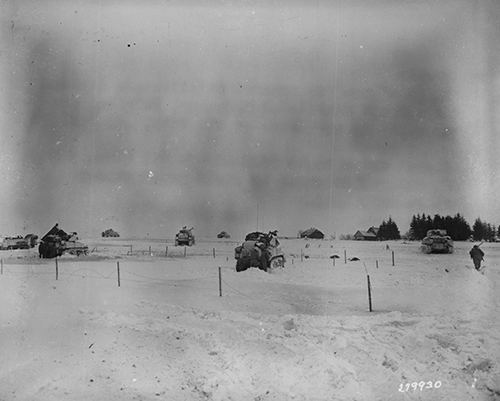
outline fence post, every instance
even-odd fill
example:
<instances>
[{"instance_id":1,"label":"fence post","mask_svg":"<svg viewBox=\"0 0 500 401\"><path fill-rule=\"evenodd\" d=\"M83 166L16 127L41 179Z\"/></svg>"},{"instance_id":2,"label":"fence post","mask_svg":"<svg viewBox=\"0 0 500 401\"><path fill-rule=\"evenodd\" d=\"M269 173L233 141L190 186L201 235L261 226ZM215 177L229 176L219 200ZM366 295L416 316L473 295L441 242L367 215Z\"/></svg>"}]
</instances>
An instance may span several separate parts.
<instances>
[{"instance_id":1,"label":"fence post","mask_svg":"<svg viewBox=\"0 0 500 401\"><path fill-rule=\"evenodd\" d=\"M392 251L392 266L395 266L394 253L394 251Z\"/></svg>"},{"instance_id":2,"label":"fence post","mask_svg":"<svg viewBox=\"0 0 500 401\"><path fill-rule=\"evenodd\" d=\"M335 268L335 258L332 258L333 265Z\"/></svg>"},{"instance_id":3,"label":"fence post","mask_svg":"<svg viewBox=\"0 0 500 401\"><path fill-rule=\"evenodd\" d=\"M347 262L347 257L346 250L344 250L344 255L345 265Z\"/></svg>"},{"instance_id":4,"label":"fence post","mask_svg":"<svg viewBox=\"0 0 500 401\"><path fill-rule=\"evenodd\" d=\"M369 311L372 312L372 304L371 293L371 289L370 278L368 274L367 276L368 293L369 303Z\"/></svg>"},{"instance_id":5,"label":"fence post","mask_svg":"<svg viewBox=\"0 0 500 401\"><path fill-rule=\"evenodd\" d=\"M186 245L184 248L184 257L186 257Z\"/></svg>"},{"instance_id":6,"label":"fence post","mask_svg":"<svg viewBox=\"0 0 500 401\"><path fill-rule=\"evenodd\" d=\"M221 283L222 284L221 272L221 268L219 265L218 269L219 273L219 296L222 297L222 287Z\"/></svg>"},{"instance_id":7,"label":"fence post","mask_svg":"<svg viewBox=\"0 0 500 401\"><path fill-rule=\"evenodd\" d=\"M128 245L130 246L130 255L132 255L132 245Z\"/></svg>"},{"instance_id":8,"label":"fence post","mask_svg":"<svg viewBox=\"0 0 500 401\"><path fill-rule=\"evenodd\" d=\"M152 256L151 249L151 244L149 247L149 252L150 256Z\"/></svg>"},{"instance_id":9,"label":"fence post","mask_svg":"<svg viewBox=\"0 0 500 401\"><path fill-rule=\"evenodd\" d=\"M122 286L121 285L120 280L120 268L119 261L117 261L117 273L118 287Z\"/></svg>"},{"instance_id":10,"label":"fence post","mask_svg":"<svg viewBox=\"0 0 500 401\"><path fill-rule=\"evenodd\" d=\"M213 256L215 259L216 255L216 251L214 246L213 251Z\"/></svg>"},{"instance_id":11,"label":"fence post","mask_svg":"<svg viewBox=\"0 0 500 401\"><path fill-rule=\"evenodd\" d=\"M58 280L58 262L57 255L55 259L56 275L56 280Z\"/></svg>"},{"instance_id":12,"label":"fence post","mask_svg":"<svg viewBox=\"0 0 500 401\"><path fill-rule=\"evenodd\" d=\"M301 248L301 262L303 262L303 251Z\"/></svg>"},{"instance_id":13,"label":"fence post","mask_svg":"<svg viewBox=\"0 0 500 401\"><path fill-rule=\"evenodd\" d=\"M3 274L3 259L0 259L1 271L2 276Z\"/></svg>"},{"instance_id":14,"label":"fence post","mask_svg":"<svg viewBox=\"0 0 500 401\"><path fill-rule=\"evenodd\" d=\"M168 255L168 244L166 247L165 253L165 257L169 256Z\"/></svg>"},{"instance_id":15,"label":"fence post","mask_svg":"<svg viewBox=\"0 0 500 401\"><path fill-rule=\"evenodd\" d=\"M378 260L376 260L376 267L378 270L379 267Z\"/></svg>"}]
</instances>

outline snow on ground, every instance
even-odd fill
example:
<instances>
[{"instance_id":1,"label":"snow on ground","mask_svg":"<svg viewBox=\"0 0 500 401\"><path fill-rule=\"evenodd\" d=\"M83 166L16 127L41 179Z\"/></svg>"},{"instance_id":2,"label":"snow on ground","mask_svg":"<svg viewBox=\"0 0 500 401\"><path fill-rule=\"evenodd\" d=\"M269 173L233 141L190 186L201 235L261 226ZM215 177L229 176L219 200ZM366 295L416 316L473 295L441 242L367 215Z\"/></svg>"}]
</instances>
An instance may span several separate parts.
<instances>
[{"instance_id":1,"label":"snow on ground","mask_svg":"<svg viewBox=\"0 0 500 401\"><path fill-rule=\"evenodd\" d=\"M40 260L34 251L2 251L3 273L0 277L0 400L313 400L500 400L500 337L499 322L500 244L483 244L487 268L484 275L475 271L467 254L471 243L458 243L453 255L421 255L418 243L281 240L287 257L287 268L269 274L256 269L235 273L233 256L234 240L203 240L187 250L159 240L87 240L93 253L84 257L63 256L58 262L58 277L56 281L55 260ZM372 285L373 312L368 312L367 273ZM222 273L222 298L219 294L219 265ZM344 250L348 259L357 256L360 260L344 263ZM118 261L120 269L120 288L118 284ZM339 255L334 264L331 254Z\"/></svg>"}]
</instances>

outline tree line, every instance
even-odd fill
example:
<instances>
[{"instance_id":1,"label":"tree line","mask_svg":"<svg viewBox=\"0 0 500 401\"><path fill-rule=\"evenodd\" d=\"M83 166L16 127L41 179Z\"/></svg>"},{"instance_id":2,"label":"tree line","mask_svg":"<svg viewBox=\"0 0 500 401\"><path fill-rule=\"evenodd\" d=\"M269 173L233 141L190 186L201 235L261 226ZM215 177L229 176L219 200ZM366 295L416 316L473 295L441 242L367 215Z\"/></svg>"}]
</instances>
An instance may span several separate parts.
<instances>
[{"instance_id":1,"label":"tree line","mask_svg":"<svg viewBox=\"0 0 500 401\"><path fill-rule=\"evenodd\" d=\"M421 240L427 235L427 231L433 229L441 229L446 230L447 234L455 241L463 241L471 239L478 241L494 241L496 236L500 236L500 225L496 230L493 224L483 221L479 218L476 219L472 227L468 223L463 216L458 213L454 216L443 216L436 214L432 217L423 213L422 215L418 214L411 217L410 229L406 235L409 240Z\"/></svg>"},{"instance_id":2,"label":"tree line","mask_svg":"<svg viewBox=\"0 0 500 401\"><path fill-rule=\"evenodd\" d=\"M433 229L442 229L446 230L448 235L454 240L461 241L467 240L472 236L472 231L468 222L458 213L454 216L441 216L437 214L433 216L422 214L413 215L410 225L409 239L420 240L426 236L428 230Z\"/></svg>"},{"instance_id":3,"label":"tree line","mask_svg":"<svg viewBox=\"0 0 500 401\"><path fill-rule=\"evenodd\" d=\"M405 234L405 238L412 240L421 240L427 235L427 231L433 229L439 229L446 230L447 234L455 241L463 241L471 239L478 241L494 241L496 237L500 237L500 225L496 229L494 224L483 221L478 217L471 227L464 217L458 213L454 216L441 216L436 213L433 217L424 213L412 216L409 231ZM385 219L379 226L376 236L378 240L394 240L401 239L400 232L396 223L390 216L387 221ZM343 235L340 239L354 239L351 235Z\"/></svg>"}]
</instances>

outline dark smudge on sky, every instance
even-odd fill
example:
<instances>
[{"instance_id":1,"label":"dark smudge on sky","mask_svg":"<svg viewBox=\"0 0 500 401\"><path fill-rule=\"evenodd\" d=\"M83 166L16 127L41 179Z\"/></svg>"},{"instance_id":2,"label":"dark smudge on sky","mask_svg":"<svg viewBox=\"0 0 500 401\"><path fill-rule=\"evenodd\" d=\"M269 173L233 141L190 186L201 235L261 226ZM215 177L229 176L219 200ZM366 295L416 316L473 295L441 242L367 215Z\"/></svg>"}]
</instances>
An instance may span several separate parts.
<instances>
[{"instance_id":1,"label":"dark smudge on sky","mask_svg":"<svg viewBox=\"0 0 500 401\"><path fill-rule=\"evenodd\" d=\"M9 84L22 116L10 123L19 129L21 148L17 155L24 184L15 188L16 217L34 231L47 229L57 220L67 229L94 235L111 226L129 235L171 235L182 225L194 225L202 235L212 235L221 230L239 233L255 229L258 206L261 229L277 228L289 235L314 224L327 232L343 232L378 224L391 214L405 231L411 214L421 212L441 213L472 212L464 200L463 172L457 164L459 127L453 107L453 62L462 61L454 54L469 7L459 12L449 5L415 1L406 3L378 2L383 11L371 2L355 2L340 9L322 2L316 7L305 6L299 1L285 7L249 3L245 6L222 3L212 9L196 6L123 3L53 4L43 10L26 1L10 16L17 28L7 45L18 54L12 63L19 75ZM329 210L331 183L333 187L333 210Z\"/></svg>"}]
</instances>

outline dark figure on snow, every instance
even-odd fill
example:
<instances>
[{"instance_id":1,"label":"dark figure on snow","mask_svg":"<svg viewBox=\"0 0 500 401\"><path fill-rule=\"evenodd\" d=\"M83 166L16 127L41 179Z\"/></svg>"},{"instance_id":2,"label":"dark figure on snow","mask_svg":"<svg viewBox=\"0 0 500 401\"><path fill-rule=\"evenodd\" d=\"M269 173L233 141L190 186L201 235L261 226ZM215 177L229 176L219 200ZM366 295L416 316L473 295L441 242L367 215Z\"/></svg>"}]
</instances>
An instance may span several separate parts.
<instances>
[{"instance_id":1,"label":"dark figure on snow","mask_svg":"<svg viewBox=\"0 0 500 401\"><path fill-rule=\"evenodd\" d=\"M480 249L478 245L474 245L472 249L471 249L469 253L474 263L475 268L479 271L481 266L481 261L483 260L484 256L484 252Z\"/></svg>"}]
</instances>

